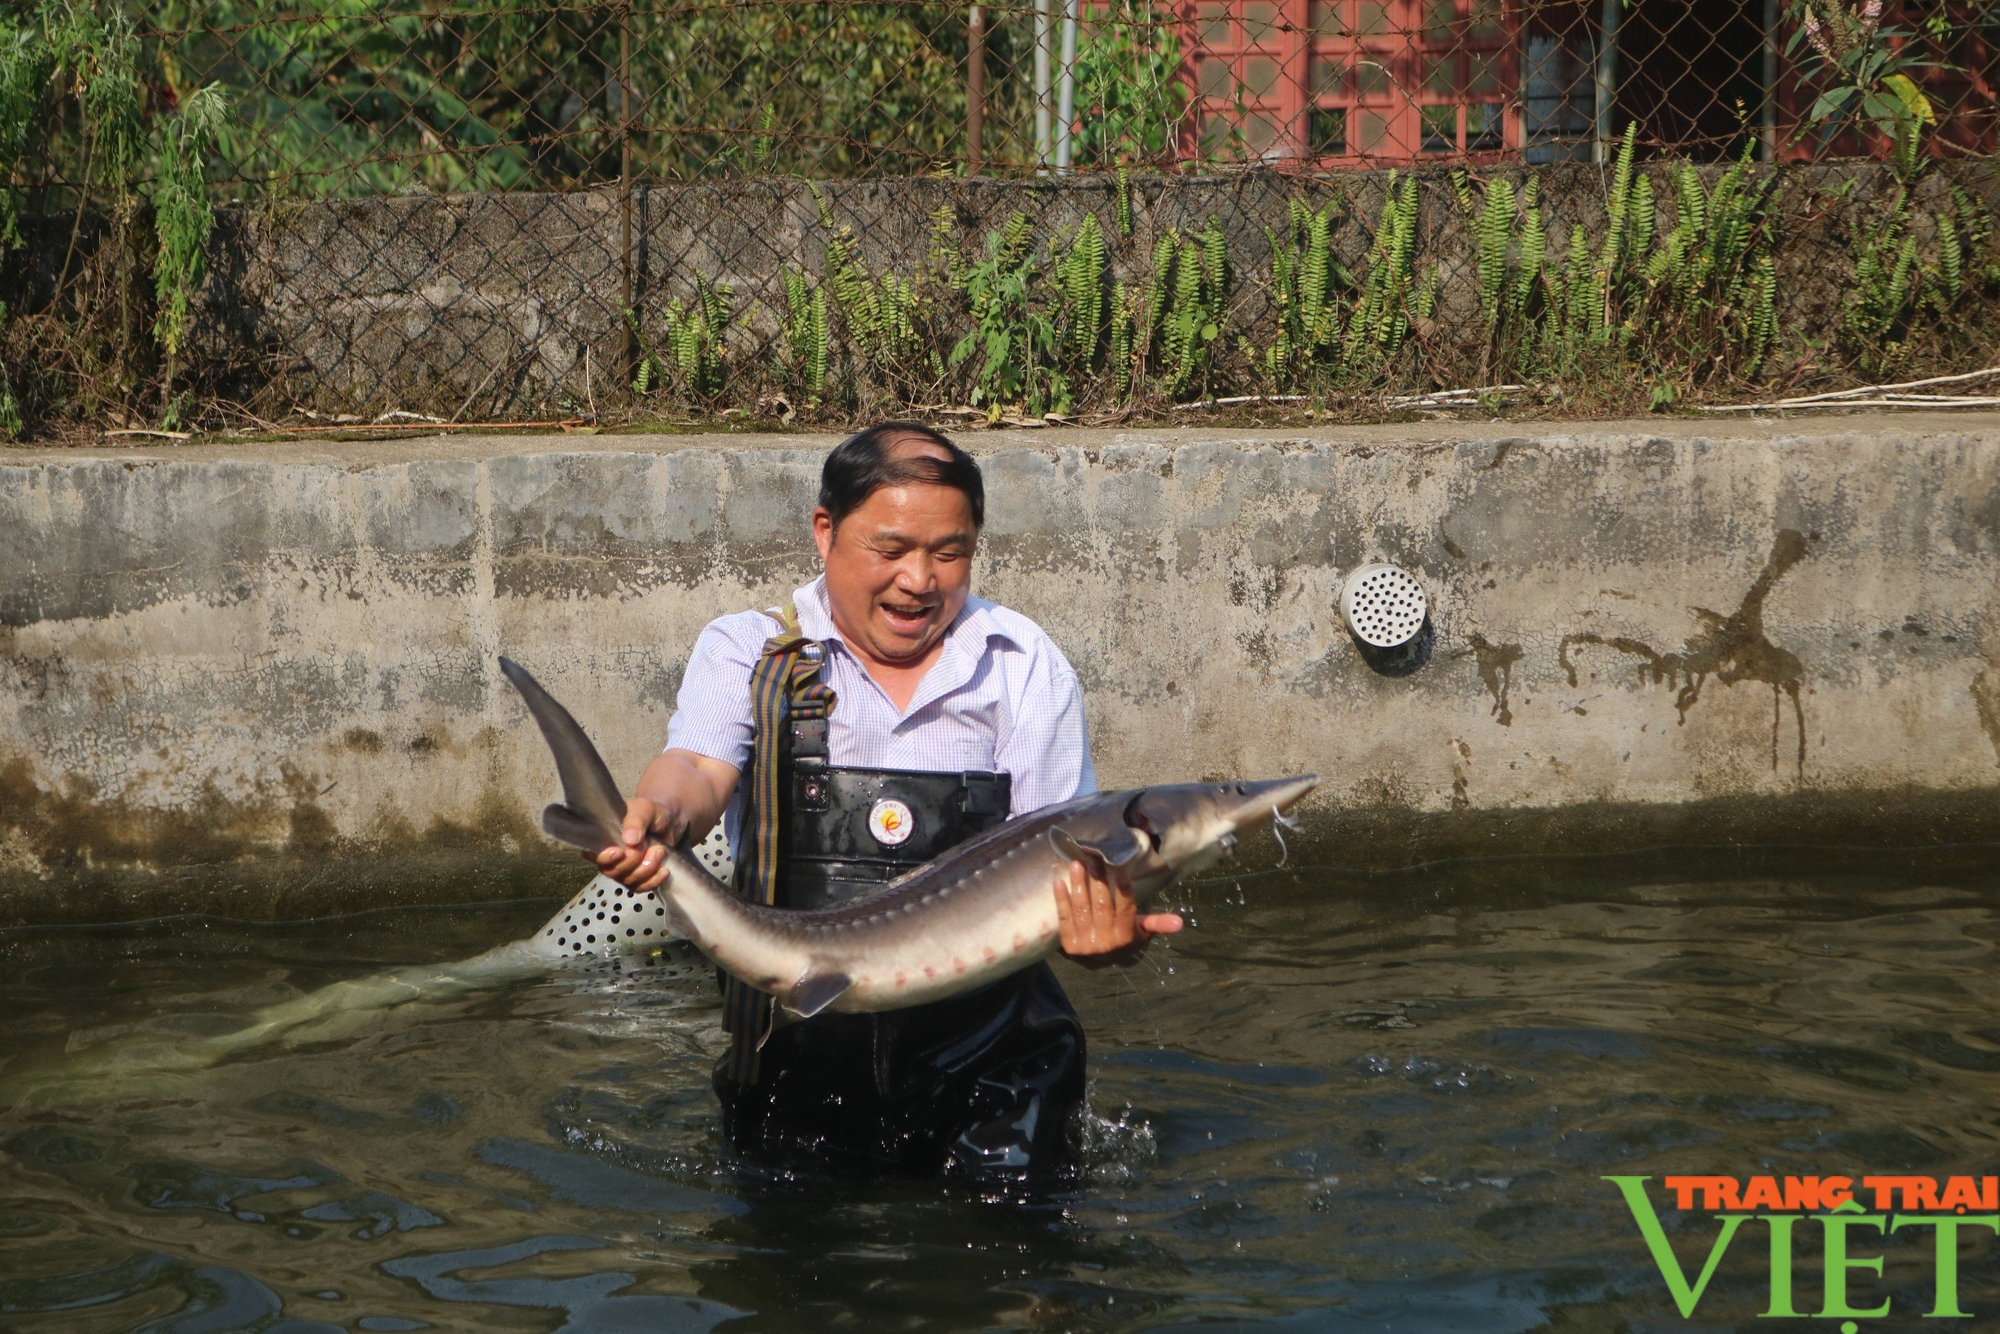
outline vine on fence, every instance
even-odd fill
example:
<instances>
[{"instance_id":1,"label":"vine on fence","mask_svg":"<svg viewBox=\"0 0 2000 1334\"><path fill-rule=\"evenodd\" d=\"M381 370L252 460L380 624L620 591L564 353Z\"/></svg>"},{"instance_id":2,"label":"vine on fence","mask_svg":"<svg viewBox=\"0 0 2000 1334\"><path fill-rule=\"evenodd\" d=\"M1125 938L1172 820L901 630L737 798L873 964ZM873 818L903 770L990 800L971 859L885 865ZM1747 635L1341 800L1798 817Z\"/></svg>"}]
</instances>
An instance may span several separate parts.
<instances>
[{"instance_id":1,"label":"vine on fence","mask_svg":"<svg viewBox=\"0 0 2000 1334\"><path fill-rule=\"evenodd\" d=\"M1937 125L1936 110L1912 76L1936 64L1917 55L1923 45L1910 40L1913 34L1895 26L1883 26L1884 0L1862 0L1858 7L1850 7L1848 0L1790 0L1788 7L1795 24L1784 53L1802 59L1802 74L1827 86L1810 107L1799 128L1799 135L1819 134L1824 141L1848 123L1866 122L1891 143L1892 159L1907 169L1914 166L1923 129ZM1943 37L1951 31L1949 19L1936 12L1923 25L1930 36Z\"/></svg>"},{"instance_id":2,"label":"vine on fence","mask_svg":"<svg viewBox=\"0 0 2000 1334\"><path fill-rule=\"evenodd\" d=\"M157 107L148 125L141 98L140 45L129 17L74 4L44 4L0 40L0 161L10 169L0 181L0 254L24 245L21 201L11 169L37 155L67 106L81 123L82 146L78 191L50 301L37 308L0 306L0 434L18 435L28 416L58 416L71 403L94 409L132 399L140 390L136 278L150 269L154 307L153 338L166 360L154 390L166 426L178 426L181 406L173 391L214 222L206 185L207 159L230 112L220 83L198 88L177 105ZM102 190L111 200L103 236L86 237L90 192ZM24 405L16 367L34 377L33 401ZM102 256L96 281L83 281L93 256ZM115 299L116 312L97 307Z\"/></svg>"},{"instance_id":3,"label":"vine on fence","mask_svg":"<svg viewBox=\"0 0 2000 1334\"><path fill-rule=\"evenodd\" d=\"M206 191L204 161L228 112L221 84L212 84L197 91L162 126L161 172L153 193L154 227L158 248L153 264L158 311L154 335L168 356L164 382L170 420L179 411L171 397L177 359L188 333L190 302L199 284L214 216Z\"/></svg>"}]
</instances>

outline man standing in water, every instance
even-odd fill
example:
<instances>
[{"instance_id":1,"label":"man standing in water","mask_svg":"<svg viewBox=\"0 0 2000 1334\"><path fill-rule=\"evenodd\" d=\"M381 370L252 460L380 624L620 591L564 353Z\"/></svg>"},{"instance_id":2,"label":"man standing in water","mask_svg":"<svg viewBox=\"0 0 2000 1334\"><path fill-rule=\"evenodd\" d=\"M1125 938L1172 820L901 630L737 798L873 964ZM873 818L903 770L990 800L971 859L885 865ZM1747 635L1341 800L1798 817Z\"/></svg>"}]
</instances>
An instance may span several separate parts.
<instances>
[{"instance_id":1,"label":"man standing in water","mask_svg":"<svg viewBox=\"0 0 2000 1334\"><path fill-rule=\"evenodd\" d=\"M758 901L796 908L837 907L1005 819L1095 791L1078 680L1063 655L1032 620L970 594L971 570L984 515L983 483L976 461L943 436L917 424L889 423L853 435L827 457L811 529L825 571L782 608L725 615L709 624L694 645L663 754L648 766L629 805L621 844L596 856L601 871L638 892L657 889L666 879L659 845L698 838L721 817L737 854L737 891ZM767 997L727 981L724 1011L733 1046L715 1072L726 1136L736 1149L756 1156L981 1179L1050 1179L1073 1162L1072 1124L1084 1093L1084 1040L1076 1014L1044 963L962 996L883 1014L831 1014L777 1027ZM1054 883L1065 955L1096 967L1182 926L1176 914L1140 915L1120 872L1104 879L1079 862Z\"/></svg>"}]
</instances>

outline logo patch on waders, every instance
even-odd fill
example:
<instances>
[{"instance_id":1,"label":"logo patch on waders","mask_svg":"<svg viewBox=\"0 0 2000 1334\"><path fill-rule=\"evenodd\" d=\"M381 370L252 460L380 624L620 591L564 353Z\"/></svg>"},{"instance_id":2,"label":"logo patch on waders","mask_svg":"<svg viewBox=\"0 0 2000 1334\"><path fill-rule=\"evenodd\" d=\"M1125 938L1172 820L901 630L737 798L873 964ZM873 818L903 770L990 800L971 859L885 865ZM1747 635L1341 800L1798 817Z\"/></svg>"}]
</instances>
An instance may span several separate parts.
<instances>
[{"instance_id":1,"label":"logo patch on waders","mask_svg":"<svg viewBox=\"0 0 2000 1334\"><path fill-rule=\"evenodd\" d=\"M910 807L902 801L892 798L884 798L873 804L868 816L868 828L877 842L886 846L900 845L908 840L915 831L915 821Z\"/></svg>"}]
</instances>

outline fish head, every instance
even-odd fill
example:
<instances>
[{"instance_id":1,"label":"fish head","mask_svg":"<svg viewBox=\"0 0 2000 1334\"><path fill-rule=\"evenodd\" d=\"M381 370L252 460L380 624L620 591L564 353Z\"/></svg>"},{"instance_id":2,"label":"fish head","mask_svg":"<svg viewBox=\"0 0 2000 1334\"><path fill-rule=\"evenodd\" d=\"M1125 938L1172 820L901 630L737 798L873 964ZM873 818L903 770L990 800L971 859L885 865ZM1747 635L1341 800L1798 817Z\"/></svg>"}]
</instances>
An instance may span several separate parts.
<instances>
[{"instance_id":1,"label":"fish head","mask_svg":"<svg viewBox=\"0 0 2000 1334\"><path fill-rule=\"evenodd\" d=\"M1321 782L1317 774L1262 781L1171 785L1142 789L1125 809L1125 823L1144 834L1151 845L1152 861L1165 865L1170 877L1206 869L1233 854L1237 832L1264 823L1293 805Z\"/></svg>"}]
</instances>

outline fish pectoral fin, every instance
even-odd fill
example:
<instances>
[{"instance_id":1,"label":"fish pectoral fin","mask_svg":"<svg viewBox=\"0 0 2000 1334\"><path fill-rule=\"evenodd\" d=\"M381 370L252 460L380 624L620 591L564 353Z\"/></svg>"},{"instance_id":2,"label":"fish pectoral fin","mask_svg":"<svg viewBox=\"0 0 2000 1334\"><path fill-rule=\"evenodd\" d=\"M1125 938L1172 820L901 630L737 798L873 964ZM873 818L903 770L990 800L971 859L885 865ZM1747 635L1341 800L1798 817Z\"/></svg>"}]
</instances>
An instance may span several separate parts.
<instances>
[{"instance_id":1,"label":"fish pectoral fin","mask_svg":"<svg viewBox=\"0 0 2000 1334\"><path fill-rule=\"evenodd\" d=\"M596 853L619 841L619 837L608 838L598 822L583 816L564 804L554 802L543 809L541 820L542 829L549 837L587 852Z\"/></svg>"},{"instance_id":2,"label":"fish pectoral fin","mask_svg":"<svg viewBox=\"0 0 2000 1334\"><path fill-rule=\"evenodd\" d=\"M1095 839L1081 839L1060 828L1051 829L1049 838L1057 852L1069 860L1088 862L1095 859L1112 866L1123 867L1137 859L1149 846L1138 832L1127 827L1107 836Z\"/></svg>"},{"instance_id":3,"label":"fish pectoral fin","mask_svg":"<svg viewBox=\"0 0 2000 1334\"><path fill-rule=\"evenodd\" d=\"M843 972L817 973L809 971L798 979L789 992L779 998L782 1007L801 1018L810 1018L824 1010L846 992L852 984L851 978Z\"/></svg>"}]
</instances>

